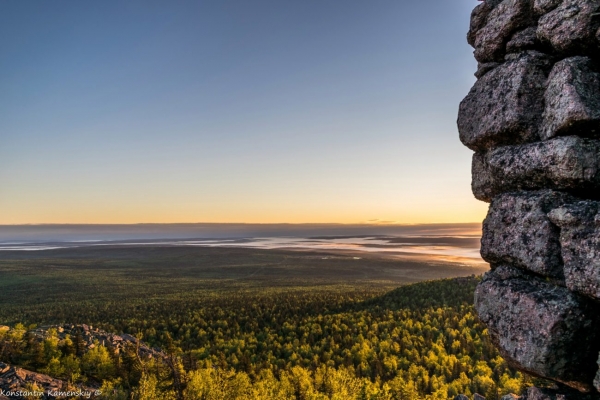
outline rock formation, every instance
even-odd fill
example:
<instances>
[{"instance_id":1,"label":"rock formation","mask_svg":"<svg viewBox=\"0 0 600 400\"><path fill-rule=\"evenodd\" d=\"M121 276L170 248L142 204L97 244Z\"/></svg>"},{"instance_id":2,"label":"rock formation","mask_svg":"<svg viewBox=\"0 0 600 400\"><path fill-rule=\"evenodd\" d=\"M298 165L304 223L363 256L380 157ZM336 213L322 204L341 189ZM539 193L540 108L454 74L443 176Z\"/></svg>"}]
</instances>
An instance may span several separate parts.
<instances>
[{"instance_id":1,"label":"rock formation","mask_svg":"<svg viewBox=\"0 0 600 400\"><path fill-rule=\"evenodd\" d=\"M31 398L43 400L48 400L58 398L97 398L98 388L79 385L78 386L70 385L66 382L46 375L37 373L13 366L0 362L0 400Z\"/></svg>"},{"instance_id":2,"label":"rock formation","mask_svg":"<svg viewBox=\"0 0 600 400\"><path fill-rule=\"evenodd\" d=\"M0 400L30 398L38 398L43 400L58 398L99 398L99 384L88 381L88 385L71 385L62 380L9 365L0 361ZM142 359L166 359L167 355L159 349L150 347L136 338L128 334L116 335L84 324L80 325L65 324L44 326L31 331L33 340L42 342L52 335L62 340L68 336L72 338L78 337L83 347L82 351L86 352L100 345L107 347L113 352L118 353L126 350L126 348L134 349ZM0 326L0 331L10 330L9 326Z\"/></svg>"},{"instance_id":3,"label":"rock formation","mask_svg":"<svg viewBox=\"0 0 600 400\"><path fill-rule=\"evenodd\" d=\"M556 389L530 388L522 399L598 399L600 388L600 23L600 0L485 0L473 10L467 39L479 64L476 74L477 81L460 105L458 120L460 141L475 152L472 165L472 189L476 198L491 203L483 228L481 255L492 266L475 292L475 305L480 318L487 326L492 339L508 363L521 371L557 382Z\"/></svg>"},{"instance_id":4,"label":"rock formation","mask_svg":"<svg viewBox=\"0 0 600 400\"><path fill-rule=\"evenodd\" d=\"M67 335L73 338L77 335L80 336L87 351L93 348L98 344L109 348L116 353L123 351L126 346L137 347L140 357L145 358L165 358L167 355L157 348L151 348L133 336L128 334L124 334L118 335L101 330L85 324L79 325L66 324L64 325L55 325L43 326L31 331L36 338L41 341L47 338L50 330L54 330L58 339L65 339Z\"/></svg>"}]
</instances>

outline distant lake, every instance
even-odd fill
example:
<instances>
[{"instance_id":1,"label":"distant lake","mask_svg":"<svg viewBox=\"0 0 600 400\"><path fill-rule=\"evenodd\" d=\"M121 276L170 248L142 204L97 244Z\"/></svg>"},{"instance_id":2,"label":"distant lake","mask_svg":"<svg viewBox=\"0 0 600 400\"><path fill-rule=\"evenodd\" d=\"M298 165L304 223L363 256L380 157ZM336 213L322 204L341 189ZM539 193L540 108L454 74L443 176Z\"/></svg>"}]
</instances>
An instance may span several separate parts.
<instances>
[{"instance_id":1,"label":"distant lake","mask_svg":"<svg viewBox=\"0 0 600 400\"><path fill-rule=\"evenodd\" d=\"M351 253L357 258L362 254L379 254L388 258L411 258L428 259L465 264L484 264L479 254L480 242L480 225L472 224L393 226L295 225L189 224L180 229L183 225L79 226L42 226L0 227L0 251L39 251L83 247L120 246L188 246L257 248L268 249L310 250ZM210 238L211 227L215 238ZM201 237L190 236L200 233ZM253 237L249 233L258 234Z\"/></svg>"}]
</instances>

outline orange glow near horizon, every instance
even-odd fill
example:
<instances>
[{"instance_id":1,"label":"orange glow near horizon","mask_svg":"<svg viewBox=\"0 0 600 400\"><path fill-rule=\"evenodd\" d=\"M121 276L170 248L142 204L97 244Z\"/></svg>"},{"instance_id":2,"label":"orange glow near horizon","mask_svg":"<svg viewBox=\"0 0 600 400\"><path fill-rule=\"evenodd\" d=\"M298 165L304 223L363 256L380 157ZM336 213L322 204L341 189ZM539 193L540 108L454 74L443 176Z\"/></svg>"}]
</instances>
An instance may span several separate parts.
<instances>
[{"instance_id":1,"label":"orange glow near horizon","mask_svg":"<svg viewBox=\"0 0 600 400\"><path fill-rule=\"evenodd\" d=\"M488 205L474 200L469 202L466 207L449 206L445 207L407 207L400 204L395 209L389 205L379 207L375 204L365 209L324 204L320 207L316 206L286 205L266 205L262 207L250 205L230 205L228 207L216 205L195 207L191 204L182 205L174 201L172 207L158 204L146 204L134 205L129 203L96 205L90 204L54 204L48 203L36 205L29 203L13 206L10 214L0 215L0 225L31 224L126 224L149 223L243 223L260 224L283 223L297 224L314 223L385 225L403 225L445 223L478 223L484 219ZM370 210L376 210L376 215Z\"/></svg>"},{"instance_id":2,"label":"orange glow near horizon","mask_svg":"<svg viewBox=\"0 0 600 400\"><path fill-rule=\"evenodd\" d=\"M470 190L468 170L460 174L460 179L448 180L411 176L399 179L391 185L385 176L377 174L334 177L322 176L309 179L282 181L269 180L268 173L262 180L228 180L224 178L211 180L201 176L195 180L194 174L189 173L185 180L177 181L164 176L153 180L149 173L134 181L120 177L90 182L83 180L76 181L62 177L32 184L4 186L0 202L0 224L39 224L46 223L90 224L177 223L272 223L413 224L481 222L486 215L488 204L475 200Z\"/></svg>"}]
</instances>

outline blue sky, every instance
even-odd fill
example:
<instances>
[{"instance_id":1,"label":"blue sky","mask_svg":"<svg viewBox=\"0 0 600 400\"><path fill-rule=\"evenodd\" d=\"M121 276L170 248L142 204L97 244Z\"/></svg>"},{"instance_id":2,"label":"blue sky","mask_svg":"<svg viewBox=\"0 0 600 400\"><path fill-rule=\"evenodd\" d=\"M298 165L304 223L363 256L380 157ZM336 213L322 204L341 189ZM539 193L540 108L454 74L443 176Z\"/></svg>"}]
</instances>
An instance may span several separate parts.
<instances>
[{"instance_id":1,"label":"blue sky","mask_svg":"<svg viewBox=\"0 0 600 400\"><path fill-rule=\"evenodd\" d=\"M478 2L433 0L425 2L391 1L235 1L201 2L194 1L0 2L0 224L42 223L229 222L330 222L357 223L376 220L400 223L471 222L482 220L486 206L474 200L470 192L470 152L459 143L455 122L458 104L474 81L475 61L465 39L470 11Z\"/></svg>"}]
</instances>

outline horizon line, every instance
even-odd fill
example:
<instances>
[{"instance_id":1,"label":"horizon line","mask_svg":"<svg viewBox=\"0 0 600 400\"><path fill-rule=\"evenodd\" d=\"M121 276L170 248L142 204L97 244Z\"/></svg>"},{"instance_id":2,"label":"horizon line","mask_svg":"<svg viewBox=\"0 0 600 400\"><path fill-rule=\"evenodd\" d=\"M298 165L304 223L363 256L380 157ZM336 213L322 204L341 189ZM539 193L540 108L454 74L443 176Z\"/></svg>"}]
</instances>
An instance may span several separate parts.
<instances>
[{"instance_id":1,"label":"horizon line","mask_svg":"<svg viewBox=\"0 0 600 400\"><path fill-rule=\"evenodd\" d=\"M483 221L469 221L467 222L439 222L417 223L387 223L359 222L353 223L331 222L311 222L301 223L279 222L270 222L266 223L254 222L147 222L125 223L27 223L5 224L0 223L0 227L23 226L129 226L152 225L265 225L294 225L298 226L307 225L317 225L358 226L408 226L445 225L456 225L481 224Z\"/></svg>"}]
</instances>

